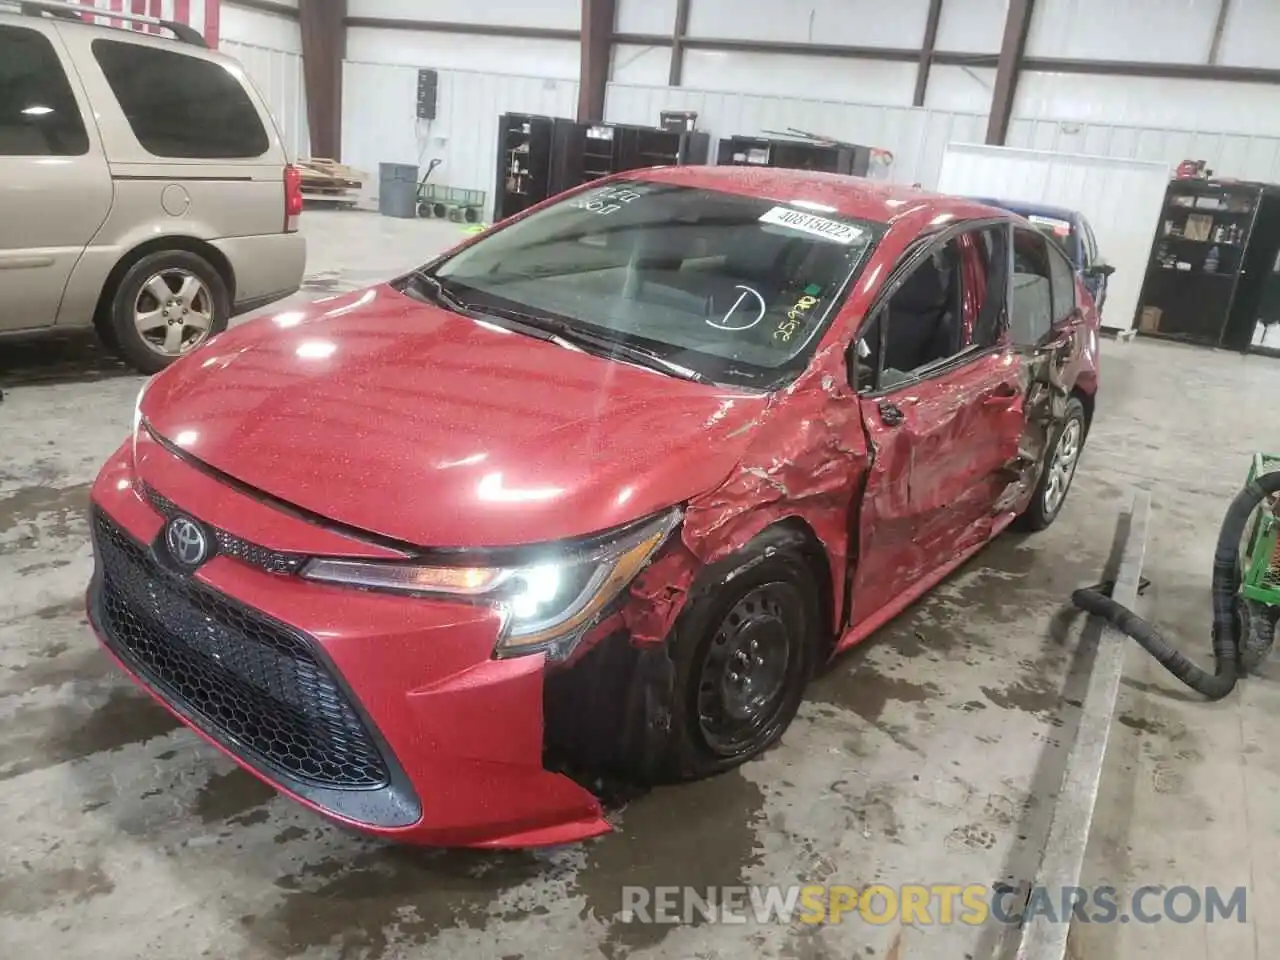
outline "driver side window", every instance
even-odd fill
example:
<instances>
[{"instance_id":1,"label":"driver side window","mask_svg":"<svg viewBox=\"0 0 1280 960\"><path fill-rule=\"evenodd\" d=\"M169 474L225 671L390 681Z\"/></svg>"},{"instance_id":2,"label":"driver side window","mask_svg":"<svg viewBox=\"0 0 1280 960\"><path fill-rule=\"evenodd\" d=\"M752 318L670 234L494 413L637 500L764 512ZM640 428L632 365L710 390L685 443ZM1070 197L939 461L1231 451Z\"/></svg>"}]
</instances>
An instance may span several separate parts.
<instances>
[{"instance_id":1,"label":"driver side window","mask_svg":"<svg viewBox=\"0 0 1280 960\"><path fill-rule=\"evenodd\" d=\"M894 290L868 322L855 346L857 356L850 358L857 371L857 388L861 391L884 390L926 375L975 347L988 347L997 340L1003 322L1006 244L1004 228L986 227L958 234L933 249L906 276L893 280Z\"/></svg>"}]
</instances>

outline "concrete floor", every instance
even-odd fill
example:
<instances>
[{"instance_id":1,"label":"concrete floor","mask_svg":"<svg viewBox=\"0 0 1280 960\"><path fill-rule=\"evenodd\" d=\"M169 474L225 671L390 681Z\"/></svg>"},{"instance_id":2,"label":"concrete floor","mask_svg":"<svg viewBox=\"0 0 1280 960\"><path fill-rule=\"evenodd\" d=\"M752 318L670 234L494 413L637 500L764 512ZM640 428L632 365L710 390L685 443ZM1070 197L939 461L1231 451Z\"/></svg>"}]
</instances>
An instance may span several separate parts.
<instances>
[{"instance_id":1,"label":"concrete floor","mask_svg":"<svg viewBox=\"0 0 1280 960\"><path fill-rule=\"evenodd\" d=\"M857 920L834 926L639 926L619 918L622 885L1002 883L1033 873L1082 687L1076 654L1081 624L1060 606L1073 587L1099 578L1127 490L1136 484L1154 492L1154 526L1148 564L1151 614L1203 661L1208 656L1209 564L1217 524L1255 449L1275 447L1261 414L1280 400L1280 370L1272 361L1150 343L1108 344L1098 419L1067 507L1056 526L1034 538L1003 537L931 595L821 677L781 746L740 770L707 782L651 792L611 815L615 834L571 849L503 854L395 849L343 831L276 796L181 728L115 672L90 636L80 607L90 565L83 512L94 471L126 432L140 380L80 341L0 346L0 523L0 936L5 955L252 958L541 958L565 948L587 957L947 958L986 958L999 932L990 928L872 926ZM1250 886L1249 923L1091 927L1072 932L1077 958L1254 956L1280 923L1261 908L1280 882L1267 868L1280 850L1280 742L1265 736L1267 719L1280 715L1280 670L1212 706L1193 701L1134 650L1129 664L1087 865L1087 879L1130 889L1148 883ZM353 213L311 213L304 217L311 249L308 283L296 301L356 287L420 262L458 236L457 227Z\"/></svg>"}]
</instances>

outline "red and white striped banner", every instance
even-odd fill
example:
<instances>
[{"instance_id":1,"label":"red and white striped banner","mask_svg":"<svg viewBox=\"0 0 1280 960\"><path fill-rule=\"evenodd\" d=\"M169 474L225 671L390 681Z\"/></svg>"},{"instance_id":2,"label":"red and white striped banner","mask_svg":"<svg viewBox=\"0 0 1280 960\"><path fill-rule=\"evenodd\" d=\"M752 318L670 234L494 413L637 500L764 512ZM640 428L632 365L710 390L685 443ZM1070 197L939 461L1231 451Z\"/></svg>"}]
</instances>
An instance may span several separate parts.
<instances>
[{"instance_id":1,"label":"red and white striped banner","mask_svg":"<svg viewBox=\"0 0 1280 960\"><path fill-rule=\"evenodd\" d=\"M84 15L87 21L99 24L126 28L142 32L165 33L158 28L145 24L111 17L110 13L129 13L178 22L191 26L203 34L210 48L217 49L220 30L220 7L222 0L76 0L80 5L94 9L97 13Z\"/></svg>"}]
</instances>

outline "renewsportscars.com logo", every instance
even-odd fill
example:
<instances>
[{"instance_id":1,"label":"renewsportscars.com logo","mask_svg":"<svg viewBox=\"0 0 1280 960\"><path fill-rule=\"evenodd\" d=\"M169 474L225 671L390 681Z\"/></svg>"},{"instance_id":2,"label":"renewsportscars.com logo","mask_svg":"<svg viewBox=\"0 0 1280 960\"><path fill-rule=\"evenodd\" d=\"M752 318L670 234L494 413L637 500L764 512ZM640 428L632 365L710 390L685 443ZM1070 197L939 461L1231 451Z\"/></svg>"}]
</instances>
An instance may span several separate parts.
<instances>
[{"instance_id":1,"label":"renewsportscars.com logo","mask_svg":"<svg viewBox=\"0 0 1280 960\"><path fill-rule=\"evenodd\" d=\"M624 886L619 918L625 922L644 924L742 923L773 924L835 924L856 920L877 926L897 921L905 925L948 925L1019 924L1038 917L1056 923L1187 923L1247 922L1247 889L1143 886L1126 895L1111 886L1016 889L975 884L910 884L901 886L873 885L862 889L845 885L684 887L676 886Z\"/></svg>"}]
</instances>

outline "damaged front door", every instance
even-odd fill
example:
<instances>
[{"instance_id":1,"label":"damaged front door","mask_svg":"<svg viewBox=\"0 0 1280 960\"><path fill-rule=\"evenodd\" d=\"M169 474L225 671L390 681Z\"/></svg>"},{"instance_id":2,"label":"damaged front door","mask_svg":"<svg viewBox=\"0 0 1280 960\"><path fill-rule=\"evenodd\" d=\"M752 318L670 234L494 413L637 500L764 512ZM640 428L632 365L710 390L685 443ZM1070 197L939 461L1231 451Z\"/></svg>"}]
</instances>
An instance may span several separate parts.
<instances>
[{"instance_id":1,"label":"damaged front door","mask_svg":"<svg viewBox=\"0 0 1280 960\"><path fill-rule=\"evenodd\" d=\"M1015 458L1023 424L1024 368L999 335L1007 268L1007 228L999 224L951 234L923 253L914 252L889 280L888 296L865 328L860 344L859 385L863 421L873 458L858 519L858 557L852 592L852 616L856 623L912 590L926 576L991 537L996 502L1009 484L1008 466Z\"/></svg>"}]
</instances>

